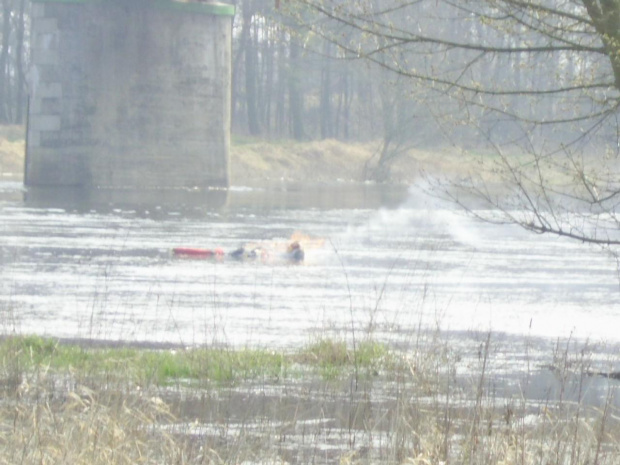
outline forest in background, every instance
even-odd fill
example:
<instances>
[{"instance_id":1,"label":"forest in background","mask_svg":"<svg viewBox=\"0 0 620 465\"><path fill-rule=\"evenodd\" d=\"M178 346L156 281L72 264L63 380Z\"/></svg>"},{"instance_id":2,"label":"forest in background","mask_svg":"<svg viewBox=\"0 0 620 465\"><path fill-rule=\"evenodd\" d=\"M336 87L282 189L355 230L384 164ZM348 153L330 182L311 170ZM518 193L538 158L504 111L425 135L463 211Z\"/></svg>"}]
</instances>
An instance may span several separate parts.
<instances>
[{"instance_id":1,"label":"forest in background","mask_svg":"<svg viewBox=\"0 0 620 465\"><path fill-rule=\"evenodd\" d=\"M232 100L234 133L270 139L292 138L299 141L334 138L339 140L362 141L374 140L394 131L394 126L416 119L417 137L425 133L420 120L425 119L424 112L411 106L415 101L410 90L402 88L395 78L368 63L340 53L335 45L299 25L297 13L283 7L277 8L275 0L240 0L235 2L237 10L233 26L233 85ZM0 124L24 124L28 93L29 41L31 1L27 0L1 0L0 99Z\"/></svg>"},{"instance_id":2,"label":"forest in background","mask_svg":"<svg viewBox=\"0 0 620 465\"><path fill-rule=\"evenodd\" d=\"M609 74L611 53L602 53L601 37L592 22L586 6L594 0L567 0L560 5L543 0L537 2L472 0L456 3L448 1L352 0L230 0L238 9L233 21L232 92L232 128L234 136L268 140L294 139L298 142L329 139L358 143L377 141L377 180L382 178L382 167L412 148L429 149L450 145L467 149L499 144L512 145L529 153L553 144L556 148L575 141L599 148L617 146L617 124L599 124L597 105L602 107L601 120L608 117L615 100L608 98L614 83L596 83L596 76ZM27 105L31 0L0 0L2 28L0 50L0 124L24 124Z\"/></svg>"},{"instance_id":3,"label":"forest in background","mask_svg":"<svg viewBox=\"0 0 620 465\"><path fill-rule=\"evenodd\" d=\"M233 132L264 138L292 138L296 140L336 139L362 142L381 139L395 147L409 141L424 146L445 142L446 135L458 140L476 135L466 127L474 115L462 113L462 105L432 83L412 80L393 72L383 61L396 61L413 69L436 67L437 77L448 66L460 71L473 66L471 53L463 49L451 54L423 53L399 49L395 55L373 53L374 60L368 60L362 49L372 47L381 50L381 44L360 30L348 27L321 14L303 2L268 0L234 0L237 10L233 26ZM0 97L0 124L24 124L27 99L27 76L29 61L30 0L1 0ZM536 87L561 78L568 81L592 65L571 52L534 60L526 51L506 55L486 55L476 58L477 80L501 81L518 89L528 88L528 80L537 81ZM519 40L518 34L490 33L477 18L458 17L444 2L404 2L410 8L415 3L417 20L442 37L470 37L482 43L508 45ZM501 105L537 113L537 118L564 114L567 110L560 99L550 98L532 103L524 91L503 99ZM475 116L491 127L501 123L481 107ZM412 11L403 16L401 7L396 9L390 21L410 22ZM399 2L379 1L349 3L358 8L365 4L390 6ZM341 45L345 42L353 46L348 50Z\"/></svg>"}]
</instances>

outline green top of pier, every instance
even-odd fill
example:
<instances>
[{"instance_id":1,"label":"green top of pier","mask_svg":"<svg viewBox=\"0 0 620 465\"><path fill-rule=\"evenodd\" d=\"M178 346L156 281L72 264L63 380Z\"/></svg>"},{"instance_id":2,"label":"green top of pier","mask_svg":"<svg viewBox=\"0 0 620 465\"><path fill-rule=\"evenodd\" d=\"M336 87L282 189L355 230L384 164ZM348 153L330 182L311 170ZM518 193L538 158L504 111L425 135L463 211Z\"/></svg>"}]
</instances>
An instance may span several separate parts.
<instances>
[{"instance_id":1,"label":"green top of pier","mask_svg":"<svg viewBox=\"0 0 620 465\"><path fill-rule=\"evenodd\" d=\"M207 3L194 0L149 0L148 2L158 8L205 14L225 16L233 16L235 13L235 6L223 3ZM105 3L111 0L31 0L36 3L60 3L83 4L88 4ZM125 0L133 2L136 0Z\"/></svg>"}]
</instances>

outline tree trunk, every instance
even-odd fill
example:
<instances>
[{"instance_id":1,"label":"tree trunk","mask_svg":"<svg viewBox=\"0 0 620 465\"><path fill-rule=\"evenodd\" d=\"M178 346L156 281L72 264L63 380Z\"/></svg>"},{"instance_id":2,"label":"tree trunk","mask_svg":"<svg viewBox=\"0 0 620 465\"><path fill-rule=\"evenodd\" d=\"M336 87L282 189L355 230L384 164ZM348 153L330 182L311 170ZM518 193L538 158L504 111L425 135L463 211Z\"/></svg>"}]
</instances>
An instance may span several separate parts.
<instances>
[{"instance_id":1,"label":"tree trunk","mask_svg":"<svg viewBox=\"0 0 620 465\"><path fill-rule=\"evenodd\" d=\"M233 114L233 125L236 126L235 122L243 120L242 114L245 109L243 102L241 76L241 66L242 60L245 54L244 45L243 41L239 41L236 50L233 50L232 67L232 89L231 106Z\"/></svg>"},{"instance_id":2,"label":"tree trunk","mask_svg":"<svg viewBox=\"0 0 620 465\"><path fill-rule=\"evenodd\" d=\"M2 43L0 53L0 123L7 123L8 109L9 104L7 91L9 81L8 64L9 44L11 28L10 18L11 12L11 4L10 0L2 0L2 16L3 20L2 33Z\"/></svg>"},{"instance_id":3,"label":"tree trunk","mask_svg":"<svg viewBox=\"0 0 620 465\"><path fill-rule=\"evenodd\" d=\"M286 35L283 29L279 32L278 51L277 57L278 61L278 69L276 95L275 126L277 135L282 136L285 132L285 114L286 87L285 85L287 73L286 66Z\"/></svg>"},{"instance_id":4,"label":"tree trunk","mask_svg":"<svg viewBox=\"0 0 620 465\"><path fill-rule=\"evenodd\" d=\"M300 73L299 64L300 48L297 39L293 36L290 41L289 70L288 78L289 98L289 108L292 134L295 140L303 140L304 136L303 117L303 97L300 88Z\"/></svg>"},{"instance_id":5,"label":"tree trunk","mask_svg":"<svg viewBox=\"0 0 620 465\"><path fill-rule=\"evenodd\" d=\"M334 131L332 118L331 97L332 92L331 85L331 72L330 45L329 41L325 41L323 62L321 71L320 110L320 124L321 138L324 139L329 138L334 136Z\"/></svg>"},{"instance_id":6,"label":"tree trunk","mask_svg":"<svg viewBox=\"0 0 620 465\"><path fill-rule=\"evenodd\" d=\"M15 124L23 124L23 113L25 104L24 99L25 77L23 62L24 35L25 29L25 6L26 0L20 0L20 6L17 30L16 59L16 65L17 79L16 86L17 90L16 95L16 111Z\"/></svg>"},{"instance_id":7,"label":"tree trunk","mask_svg":"<svg viewBox=\"0 0 620 465\"><path fill-rule=\"evenodd\" d=\"M256 83L257 73L256 58L257 52L256 47L251 38L251 26L253 13L251 0L243 0L243 13L242 36L243 46L245 53L245 77L246 99L246 104L248 120L248 128L251 135L258 135L261 133L257 108L257 87Z\"/></svg>"},{"instance_id":8,"label":"tree trunk","mask_svg":"<svg viewBox=\"0 0 620 465\"><path fill-rule=\"evenodd\" d=\"M263 66L264 86L263 93L264 97L263 101L264 103L261 113L264 124L264 129L269 135L272 131L272 108L273 98L274 76L274 67L275 43L272 37L276 34L271 26L269 26L269 32L264 41L263 54Z\"/></svg>"}]
</instances>

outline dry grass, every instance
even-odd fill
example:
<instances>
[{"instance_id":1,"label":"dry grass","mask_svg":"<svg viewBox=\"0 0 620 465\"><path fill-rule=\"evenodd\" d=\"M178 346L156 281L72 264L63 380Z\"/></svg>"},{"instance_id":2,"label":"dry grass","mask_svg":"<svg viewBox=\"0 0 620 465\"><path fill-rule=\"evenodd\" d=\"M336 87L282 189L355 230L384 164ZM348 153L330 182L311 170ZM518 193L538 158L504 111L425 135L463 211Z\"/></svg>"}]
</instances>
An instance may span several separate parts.
<instances>
[{"instance_id":1,"label":"dry grass","mask_svg":"<svg viewBox=\"0 0 620 465\"><path fill-rule=\"evenodd\" d=\"M24 165L25 146L24 133L24 128L20 126L0 126L0 179L19 180L23 179Z\"/></svg>"},{"instance_id":2,"label":"dry grass","mask_svg":"<svg viewBox=\"0 0 620 465\"><path fill-rule=\"evenodd\" d=\"M334 140L312 141L307 142L283 141L272 141L268 142L258 140L249 142L233 144L231 148L231 176L233 184L246 183L254 181L310 181L321 182L348 181L360 181L364 179L364 167L367 160L371 158L373 148L371 144L365 144L345 143Z\"/></svg>"},{"instance_id":3,"label":"dry grass","mask_svg":"<svg viewBox=\"0 0 620 465\"><path fill-rule=\"evenodd\" d=\"M148 427L169 418L170 414L166 406L160 399L132 394L114 395L104 390L92 390L82 386L68 392L54 395L37 384L21 390L20 395L32 395L31 390L37 391L35 395L44 397L27 401L22 398L15 398L0 409L0 415L3 421L0 434L0 463L11 464L23 463L28 464L150 464L173 463L184 454L177 440L169 435Z\"/></svg>"},{"instance_id":4,"label":"dry grass","mask_svg":"<svg viewBox=\"0 0 620 465\"><path fill-rule=\"evenodd\" d=\"M246 184L254 182L293 181L328 182L363 182L370 178L377 162L377 151L380 146L380 141L362 143L346 142L328 139L327 140L303 142L289 141L238 141L231 146L231 176L233 184ZM423 173L434 175L441 174L452 175L465 173L469 171L479 171L473 156L464 154L460 151L452 148L438 148L426 150L411 149L398 156L390 166L389 182L410 184L419 179Z\"/></svg>"},{"instance_id":5,"label":"dry grass","mask_svg":"<svg viewBox=\"0 0 620 465\"><path fill-rule=\"evenodd\" d=\"M298 142L290 140L269 141L259 140L242 140L238 139L233 142L231 149L231 182L236 185L248 185L283 181L326 182L362 182L367 180L376 164L380 141L364 143L344 142L331 139L319 141ZM390 182L409 184L420 178L422 172L433 174L461 174L471 171L479 171L473 157L452 148L439 148L430 150L411 149L399 156L390 167ZM24 133L25 129L21 126L0 126L0 179L21 180L23 176L25 149Z\"/></svg>"},{"instance_id":6,"label":"dry grass","mask_svg":"<svg viewBox=\"0 0 620 465\"><path fill-rule=\"evenodd\" d=\"M79 368L72 348L34 339L4 341L0 371L2 398L0 405L0 463L13 464L221 464L225 463L268 464L332 463L337 464L614 465L620 462L620 429L615 408L616 380L610 380L598 406L587 403L581 395L571 401L561 393L586 390L590 364L584 351L555 353L555 381L561 386L560 393L541 402L521 396L500 396L501 386L492 371L491 334L482 344L478 356L468 360L469 372L458 375L465 362L451 347L451 342L435 335L421 336L410 350L387 353L383 345L371 344L365 348L372 363L361 363L367 355L353 353L340 341L321 340L294 354L281 354L303 366L274 375L268 363L262 376L260 360L250 375L225 383L162 383L156 378L135 377L131 368L124 373L116 362L118 354L108 349L81 349L103 366L101 355L113 359L109 369ZM133 354L140 364L146 355L169 363L168 351L141 350ZM326 365L335 368L327 379L323 376Z\"/></svg>"}]
</instances>

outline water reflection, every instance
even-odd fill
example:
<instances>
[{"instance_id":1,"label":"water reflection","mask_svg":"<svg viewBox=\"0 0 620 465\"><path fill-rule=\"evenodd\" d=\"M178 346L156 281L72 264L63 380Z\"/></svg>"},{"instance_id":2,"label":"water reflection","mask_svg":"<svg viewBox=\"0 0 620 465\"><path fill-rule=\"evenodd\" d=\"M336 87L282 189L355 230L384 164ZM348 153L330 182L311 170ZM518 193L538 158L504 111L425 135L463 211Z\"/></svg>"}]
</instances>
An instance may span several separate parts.
<instances>
[{"instance_id":1,"label":"water reflection","mask_svg":"<svg viewBox=\"0 0 620 465\"><path fill-rule=\"evenodd\" d=\"M328 184L312 185L296 183L281 184L276 186L265 186L254 189L231 188L228 205L232 208L246 208L258 210L287 209L319 209L323 210L338 209L365 209L396 208L406 200L408 195L408 186L401 185L387 186L368 183L360 184Z\"/></svg>"},{"instance_id":2,"label":"water reflection","mask_svg":"<svg viewBox=\"0 0 620 465\"><path fill-rule=\"evenodd\" d=\"M26 208L59 209L81 213L93 211L107 213L116 210L130 210L139 212L153 212L157 210L173 210L188 214L225 209L244 209L256 211L299 209L363 209L396 208L407 198L408 190L407 185L385 186L373 184L331 184L319 185L284 184L253 187L234 186L229 189L173 189L151 190L119 189L95 189L48 187L29 187L25 189L14 184L13 189L0 190L0 200L18 201L21 195Z\"/></svg>"},{"instance_id":3,"label":"water reflection","mask_svg":"<svg viewBox=\"0 0 620 465\"><path fill-rule=\"evenodd\" d=\"M46 209L59 209L79 213L86 213L92 211L103 213L108 213L115 210L132 210L138 213L150 212L163 208L171 208L191 211L197 206L211 210L219 209L227 204L228 192L225 190L206 190L208 191L175 189L159 190L104 189L63 188L57 187L30 187L25 190L23 198L25 206L29 208Z\"/></svg>"}]
</instances>

